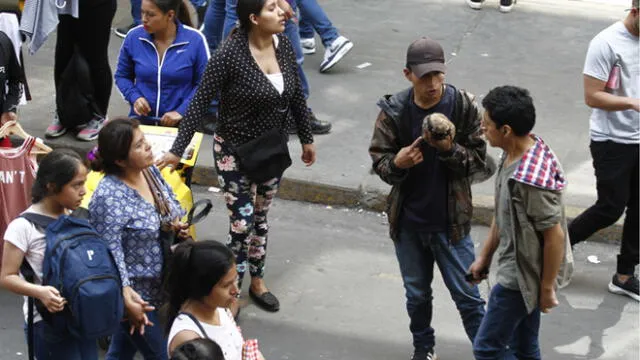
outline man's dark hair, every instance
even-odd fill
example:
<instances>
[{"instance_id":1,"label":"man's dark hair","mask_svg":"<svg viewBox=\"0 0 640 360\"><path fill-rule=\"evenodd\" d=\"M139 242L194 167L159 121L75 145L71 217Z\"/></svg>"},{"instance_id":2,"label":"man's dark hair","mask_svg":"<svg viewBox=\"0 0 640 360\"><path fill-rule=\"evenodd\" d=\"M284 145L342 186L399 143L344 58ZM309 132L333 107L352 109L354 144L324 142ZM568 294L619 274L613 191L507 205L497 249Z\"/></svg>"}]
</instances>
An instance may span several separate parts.
<instances>
[{"instance_id":1,"label":"man's dark hair","mask_svg":"<svg viewBox=\"0 0 640 360\"><path fill-rule=\"evenodd\" d=\"M528 90L519 87L506 85L494 88L488 93L482 101L482 105L488 113L489 117L495 122L497 129L505 125L509 125L516 136L526 136L534 128L536 116L532 98Z\"/></svg>"}]
</instances>

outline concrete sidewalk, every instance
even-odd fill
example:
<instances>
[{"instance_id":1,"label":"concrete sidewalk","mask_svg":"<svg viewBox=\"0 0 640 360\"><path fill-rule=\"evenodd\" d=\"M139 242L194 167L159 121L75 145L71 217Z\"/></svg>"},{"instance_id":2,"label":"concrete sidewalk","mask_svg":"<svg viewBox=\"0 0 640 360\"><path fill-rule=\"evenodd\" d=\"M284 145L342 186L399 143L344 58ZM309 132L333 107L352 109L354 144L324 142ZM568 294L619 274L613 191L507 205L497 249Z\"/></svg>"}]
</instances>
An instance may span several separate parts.
<instances>
[{"instance_id":1,"label":"concrete sidewalk","mask_svg":"<svg viewBox=\"0 0 640 360\"><path fill-rule=\"evenodd\" d=\"M299 161L300 147L294 136L290 144L294 164L285 175L280 194L283 198L346 206L359 206L382 211L389 187L369 173L370 163L367 149L378 110L374 104L380 96L398 91L410 85L402 75L406 48L412 40L427 34L443 43L448 60L447 82L481 96L496 85L513 84L528 88L534 96L538 117L535 132L543 137L561 159L570 183L565 196L568 215L572 218L596 201L595 184L588 146L589 109L584 105L581 73L588 42L598 32L625 15L626 1L596 1L540 0L520 1L511 14L499 14L497 0L486 1L482 11L468 9L463 0L405 0L397 1L363 0L359 1L319 0L336 27L356 44L351 53L326 75L317 71L322 58L322 46L317 54L307 57L304 65L312 90L309 102L317 116L333 123L332 134L316 137L319 161L309 169ZM35 56L25 56L27 72L34 100L20 110L22 125L32 134L41 136L52 117L54 102L52 73L55 39L51 39ZM487 224L490 220L493 204L493 180L473 186L477 222ZM211 137L205 137L194 176L195 183L215 186ZM79 142L70 134L47 143L53 146L70 146L86 152L94 144ZM128 114L129 109L114 86L109 116ZM118 0L120 5L114 21L114 27L130 23L128 0ZM113 35L110 47L111 64L114 69L122 40ZM619 237L620 226L608 228L599 235L612 241ZM489 153L498 158L499 153L492 148ZM365 62L372 65L360 69Z\"/></svg>"}]
</instances>

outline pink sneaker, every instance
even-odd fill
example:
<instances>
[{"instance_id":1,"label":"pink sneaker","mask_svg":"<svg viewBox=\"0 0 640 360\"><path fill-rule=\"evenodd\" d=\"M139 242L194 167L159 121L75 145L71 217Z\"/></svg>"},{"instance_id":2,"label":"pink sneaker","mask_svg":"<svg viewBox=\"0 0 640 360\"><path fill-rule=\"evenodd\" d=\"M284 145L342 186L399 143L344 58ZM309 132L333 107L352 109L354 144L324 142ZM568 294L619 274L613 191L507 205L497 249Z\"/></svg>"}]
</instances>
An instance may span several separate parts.
<instances>
[{"instance_id":1,"label":"pink sneaker","mask_svg":"<svg viewBox=\"0 0 640 360\"><path fill-rule=\"evenodd\" d=\"M56 138L61 136L65 134L67 130L67 129L63 127L59 120L58 116L56 111L53 122L49 125L45 131L45 137L52 138Z\"/></svg>"},{"instance_id":2,"label":"pink sneaker","mask_svg":"<svg viewBox=\"0 0 640 360\"><path fill-rule=\"evenodd\" d=\"M98 115L94 115L94 116L86 125L83 129L78 132L77 137L80 140L87 141L91 141L95 140L98 136L99 132L103 126L106 121L106 119Z\"/></svg>"}]
</instances>

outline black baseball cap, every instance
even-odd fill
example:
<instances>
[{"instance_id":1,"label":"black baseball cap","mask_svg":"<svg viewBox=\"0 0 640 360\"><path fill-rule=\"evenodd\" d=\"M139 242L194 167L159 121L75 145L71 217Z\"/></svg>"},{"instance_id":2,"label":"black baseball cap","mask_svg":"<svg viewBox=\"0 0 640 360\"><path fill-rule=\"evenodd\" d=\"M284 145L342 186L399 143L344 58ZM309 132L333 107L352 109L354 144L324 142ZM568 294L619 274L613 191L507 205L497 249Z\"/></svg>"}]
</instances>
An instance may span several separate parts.
<instances>
[{"instance_id":1,"label":"black baseball cap","mask_svg":"<svg viewBox=\"0 0 640 360\"><path fill-rule=\"evenodd\" d=\"M421 77L430 72L434 72L435 71L445 73L446 69L444 53L443 49L438 42L428 37L422 37L411 44L407 50L406 65L417 77Z\"/></svg>"}]
</instances>

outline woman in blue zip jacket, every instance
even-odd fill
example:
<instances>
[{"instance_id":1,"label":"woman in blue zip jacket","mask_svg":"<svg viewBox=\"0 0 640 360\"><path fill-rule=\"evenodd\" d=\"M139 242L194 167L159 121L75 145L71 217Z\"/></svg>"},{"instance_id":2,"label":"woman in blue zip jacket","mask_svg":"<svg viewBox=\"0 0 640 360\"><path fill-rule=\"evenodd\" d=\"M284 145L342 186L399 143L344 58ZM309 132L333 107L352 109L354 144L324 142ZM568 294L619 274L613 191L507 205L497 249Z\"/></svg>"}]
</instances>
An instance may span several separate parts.
<instances>
[{"instance_id":1,"label":"woman in blue zip jacket","mask_svg":"<svg viewBox=\"0 0 640 360\"><path fill-rule=\"evenodd\" d=\"M189 26L188 14L181 0L143 0L141 11L142 24L129 31L121 48L115 78L118 89L131 106L130 116L139 118L142 123L157 122L163 126L177 126L185 114L188 105L196 90L199 80L203 74L210 55L205 38L200 32Z\"/></svg>"}]
</instances>

